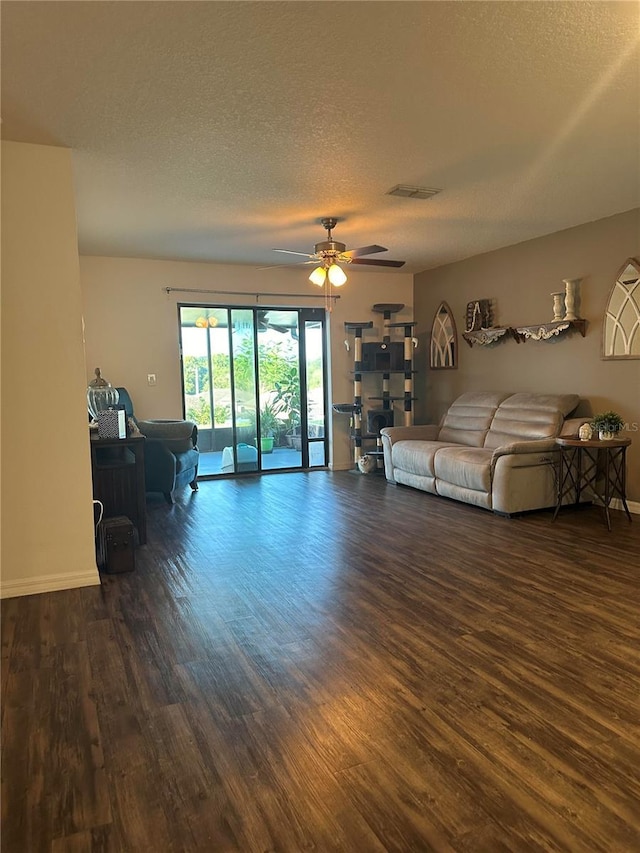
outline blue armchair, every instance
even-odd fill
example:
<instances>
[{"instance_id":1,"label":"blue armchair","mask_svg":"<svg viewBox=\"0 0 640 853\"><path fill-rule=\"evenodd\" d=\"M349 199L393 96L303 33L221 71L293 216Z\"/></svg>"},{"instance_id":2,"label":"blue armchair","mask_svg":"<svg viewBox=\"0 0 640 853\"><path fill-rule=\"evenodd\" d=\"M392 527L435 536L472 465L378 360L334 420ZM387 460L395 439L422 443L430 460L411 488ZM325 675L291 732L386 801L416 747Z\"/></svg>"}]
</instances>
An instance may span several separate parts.
<instances>
[{"instance_id":1,"label":"blue armchair","mask_svg":"<svg viewBox=\"0 0 640 853\"><path fill-rule=\"evenodd\" d=\"M174 491L187 485L194 491L198 490L197 479L199 459L199 451L197 445L197 426L193 422L182 420L137 420L134 414L132 401L125 387L119 387L119 405L124 405L127 417L131 417L146 438L145 447L145 479L147 492L162 492L167 502L172 505Z\"/></svg>"}]
</instances>

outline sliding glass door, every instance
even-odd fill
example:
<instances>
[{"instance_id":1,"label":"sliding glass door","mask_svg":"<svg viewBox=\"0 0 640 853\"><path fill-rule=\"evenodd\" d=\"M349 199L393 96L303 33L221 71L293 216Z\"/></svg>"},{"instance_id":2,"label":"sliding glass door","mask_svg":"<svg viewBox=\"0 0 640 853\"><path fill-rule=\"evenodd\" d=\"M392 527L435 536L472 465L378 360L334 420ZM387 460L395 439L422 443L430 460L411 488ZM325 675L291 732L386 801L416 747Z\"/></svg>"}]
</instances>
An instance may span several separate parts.
<instances>
[{"instance_id":1,"label":"sliding glass door","mask_svg":"<svg viewBox=\"0 0 640 853\"><path fill-rule=\"evenodd\" d=\"M325 314L322 309L273 309L202 305L179 305L179 316L185 417L198 425L201 456L199 477L277 470L322 467L327 464L326 412L327 406Z\"/></svg>"}]
</instances>

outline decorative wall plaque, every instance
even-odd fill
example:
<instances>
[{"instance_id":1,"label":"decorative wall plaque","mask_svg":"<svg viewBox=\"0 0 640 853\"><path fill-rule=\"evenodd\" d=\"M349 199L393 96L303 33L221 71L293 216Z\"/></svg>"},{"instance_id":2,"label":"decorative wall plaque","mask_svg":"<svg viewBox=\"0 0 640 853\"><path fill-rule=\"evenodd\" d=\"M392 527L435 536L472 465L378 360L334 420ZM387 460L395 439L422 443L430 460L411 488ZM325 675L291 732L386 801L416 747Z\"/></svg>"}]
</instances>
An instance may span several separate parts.
<instances>
[{"instance_id":1,"label":"decorative wall plaque","mask_svg":"<svg viewBox=\"0 0 640 853\"><path fill-rule=\"evenodd\" d=\"M640 359L640 265L636 260L631 258L621 268L611 291L605 313L603 328L603 359Z\"/></svg>"},{"instance_id":2,"label":"decorative wall plaque","mask_svg":"<svg viewBox=\"0 0 640 853\"><path fill-rule=\"evenodd\" d=\"M451 369L457 367L457 334L453 315L447 303L443 301L438 308L435 315L432 328L430 348L430 368L435 369Z\"/></svg>"},{"instance_id":3,"label":"decorative wall plaque","mask_svg":"<svg viewBox=\"0 0 640 853\"><path fill-rule=\"evenodd\" d=\"M491 299L481 299L467 303L466 322L465 332L477 331L481 329L486 329L491 327L493 322L493 313Z\"/></svg>"}]
</instances>

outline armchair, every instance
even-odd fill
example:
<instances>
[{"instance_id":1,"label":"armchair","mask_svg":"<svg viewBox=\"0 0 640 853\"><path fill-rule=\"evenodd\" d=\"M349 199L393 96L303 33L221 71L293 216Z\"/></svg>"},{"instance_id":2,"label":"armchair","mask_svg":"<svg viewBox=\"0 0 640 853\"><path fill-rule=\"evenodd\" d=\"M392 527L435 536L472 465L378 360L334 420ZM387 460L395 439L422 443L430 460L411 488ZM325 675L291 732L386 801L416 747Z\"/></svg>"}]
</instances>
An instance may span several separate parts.
<instances>
[{"instance_id":1,"label":"armchair","mask_svg":"<svg viewBox=\"0 0 640 853\"><path fill-rule=\"evenodd\" d=\"M145 480L147 492L162 492L167 502L172 505L174 491L187 485L194 491L198 490L197 477L199 458L199 451L197 447L197 427L193 422L184 420L137 420L134 414L132 401L126 389L119 387L119 405L124 405L127 416L133 419L141 433L146 436L145 449Z\"/></svg>"}]
</instances>

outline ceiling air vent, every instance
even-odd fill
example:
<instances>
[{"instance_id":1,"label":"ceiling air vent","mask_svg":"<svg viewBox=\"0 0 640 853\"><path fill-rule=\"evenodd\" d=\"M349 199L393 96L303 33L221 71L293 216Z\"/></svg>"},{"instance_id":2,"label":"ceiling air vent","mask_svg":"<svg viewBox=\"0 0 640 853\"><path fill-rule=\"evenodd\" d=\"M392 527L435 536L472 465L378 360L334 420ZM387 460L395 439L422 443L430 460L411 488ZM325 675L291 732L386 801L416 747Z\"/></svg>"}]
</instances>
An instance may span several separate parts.
<instances>
[{"instance_id":1,"label":"ceiling air vent","mask_svg":"<svg viewBox=\"0 0 640 853\"><path fill-rule=\"evenodd\" d=\"M397 185L386 193L388 195L408 198L423 199L427 199L441 192L441 189L408 186L404 185Z\"/></svg>"}]
</instances>

